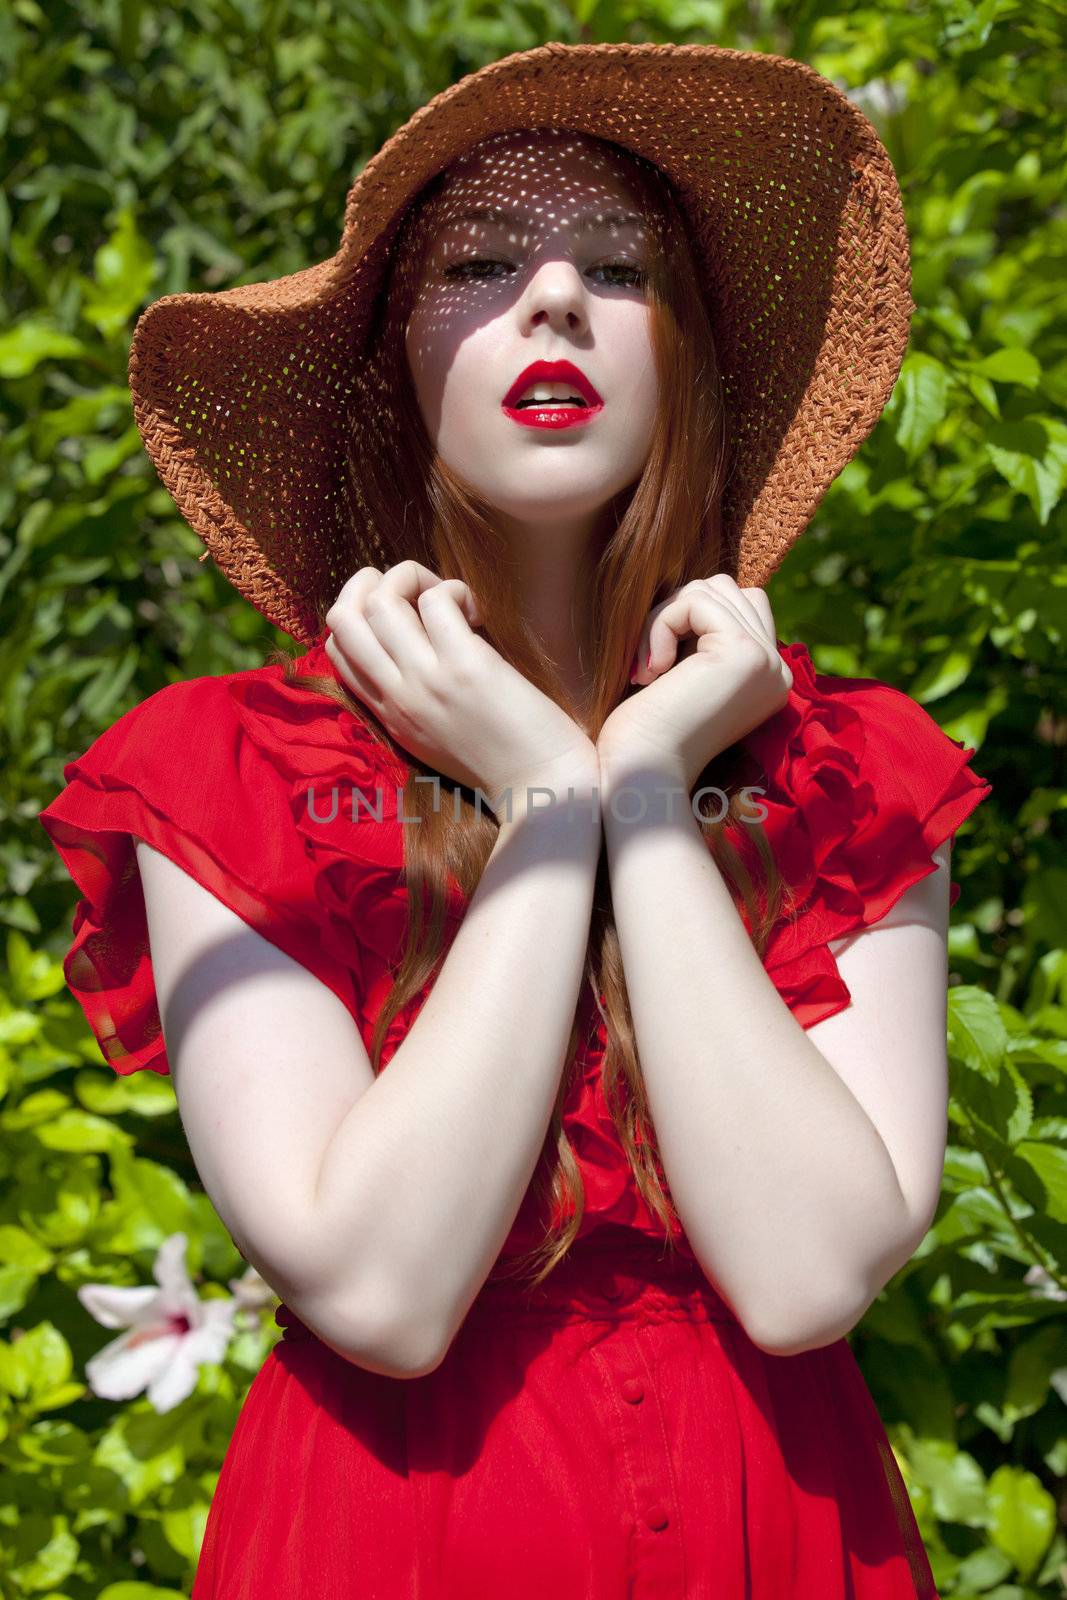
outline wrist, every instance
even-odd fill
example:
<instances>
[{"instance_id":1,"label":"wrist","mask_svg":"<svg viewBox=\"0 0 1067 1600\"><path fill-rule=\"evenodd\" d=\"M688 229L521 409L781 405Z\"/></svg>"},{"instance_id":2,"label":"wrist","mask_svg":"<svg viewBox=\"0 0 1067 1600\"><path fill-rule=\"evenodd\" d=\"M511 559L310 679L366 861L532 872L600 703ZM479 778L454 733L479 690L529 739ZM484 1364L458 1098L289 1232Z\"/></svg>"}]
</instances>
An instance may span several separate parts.
<instances>
[{"instance_id":1,"label":"wrist","mask_svg":"<svg viewBox=\"0 0 1067 1600\"><path fill-rule=\"evenodd\" d=\"M584 819L599 826L598 772L594 750L590 747L589 757L566 757L539 767L515 779L489 795L489 805L500 824L520 820L534 812L550 811L555 814Z\"/></svg>"},{"instance_id":2,"label":"wrist","mask_svg":"<svg viewBox=\"0 0 1067 1600\"><path fill-rule=\"evenodd\" d=\"M606 833L615 833L637 824L657 824L675 825L692 814L690 795L682 775L670 769L631 766L628 770L613 772L602 785L601 808L603 827Z\"/></svg>"}]
</instances>

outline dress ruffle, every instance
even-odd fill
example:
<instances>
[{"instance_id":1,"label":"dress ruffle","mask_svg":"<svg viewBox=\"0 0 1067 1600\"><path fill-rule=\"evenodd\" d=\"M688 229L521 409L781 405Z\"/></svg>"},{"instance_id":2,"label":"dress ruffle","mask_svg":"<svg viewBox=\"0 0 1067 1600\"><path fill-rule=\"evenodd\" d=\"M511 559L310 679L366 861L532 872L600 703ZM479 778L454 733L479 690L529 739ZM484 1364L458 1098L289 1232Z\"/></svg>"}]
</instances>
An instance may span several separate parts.
<instances>
[{"instance_id":1,"label":"dress ruffle","mask_svg":"<svg viewBox=\"0 0 1067 1600\"><path fill-rule=\"evenodd\" d=\"M107 1061L122 1076L144 1069L169 1074L153 977L145 905L133 841L140 838L175 862L269 941L317 975L358 1019L364 982L358 943L332 948L323 938L319 885L301 839L291 825L288 790L274 766L244 734L230 690L236 680L252 680L273 670L265 667L245 674L199 678L167 686L128 711L64 768L66 787L38 816L80 893L73 915L72 942L62 962L68 987L79 1003Z\"/></svg>"},{"instance_id":2,"label":"dress ruffle","mask_svg":"<svg viewBox=\"0 0 1067 1600\"><path fill-rule=\"evenodd\" d=\"M975 751L948 737L931 716L906 693L877 680L816 674L807 646L800 642L778 647L794 676L787 704L742 741L767 775L767 792L757 798L768 813L763 825L779 868L795 897L795 919L782 918L772 933L764 957L765 968L798 1021L806 1028L846 1007L851 998L828 944L881 920L908 888L938 868L932 854L989 794L992 786L968 765ZM730 830L734 843L744 851L743 830ZM958 900L960 884L951 883L949 906Z\"/></svg>"},{"instance_id":3,"label":"dress ruffle","mask_svg":"<svg viewBox=\"0 0 1067 1600\"><path fill-rule=\"evenodd\" d=\"M319 908L325 946L339 963L349 959L354 942L361 946L360 965L365 984L361 1005L364 1040L369 1043L374 1023L391 986L393 969L401 957L406 933L408 895L405 883L402 800L409 766L375 737L368 724L345 708L278 676L245 675L232 678L228 688L247 739L284 782L292 825L302 845ZM383 1044L382 1063L384 1067L409 1028L423 996L416 996L391 1022ZM297 662L300 676L320 675L339 678L319 638ZM450 873L446 898L446 944L462 917L468 901Z\"/></svg>"}]
</instances>

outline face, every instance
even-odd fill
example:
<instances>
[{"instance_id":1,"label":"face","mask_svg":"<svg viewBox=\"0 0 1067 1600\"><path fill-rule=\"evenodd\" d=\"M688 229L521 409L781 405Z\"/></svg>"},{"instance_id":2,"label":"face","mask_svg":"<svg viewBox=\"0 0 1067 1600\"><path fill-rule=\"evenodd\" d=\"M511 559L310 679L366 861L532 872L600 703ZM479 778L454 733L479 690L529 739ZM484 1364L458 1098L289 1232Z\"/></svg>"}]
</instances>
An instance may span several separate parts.
<instances>
[{"instance_id":1,"label":"face","mask_svg":"<svg viewBox=\"0 0 1067 1600\"><path fill-rule=\"evenodd\" d=\"M650 312L645 277L651 248L648 233L624 174L602 150L574 135L536 132L487 141L450 168L445 185L426 206L413 237L413 268L418 286L405 334L406 352L423 419L443 462L514 525L590 526L610 498L637 481L648 458L658 393L650 336ZM531 362L569 360L585 375L602 402L584 422L564 427L523 425L510 416L501 402ZM519 219L469 215L492 208L506 211Z\"/></svg>"}]
</instances>

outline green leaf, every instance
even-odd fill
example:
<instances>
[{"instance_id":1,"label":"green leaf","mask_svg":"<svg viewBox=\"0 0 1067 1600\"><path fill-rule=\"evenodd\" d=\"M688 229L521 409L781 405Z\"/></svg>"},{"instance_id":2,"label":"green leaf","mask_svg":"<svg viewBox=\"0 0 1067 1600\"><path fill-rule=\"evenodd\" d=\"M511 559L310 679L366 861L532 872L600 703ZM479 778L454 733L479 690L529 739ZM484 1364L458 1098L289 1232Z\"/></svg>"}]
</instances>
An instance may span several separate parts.
<instances>
[{"instance_id":1,"label":"green leaf","mask_svg":"<svg viewBox=\"0 0 1067 1600\"><path fill-rule=\"evenodd\" d=\"M1015 1152L1036 1175L1040 1182L1044 1197L1042 1209L1056 1222L1067 1223L1067 1146L1027 1140L1016 1145Z\"/></svg>"},{"instance_id":2,"label":"green leaf","mask_svg":"<svg viewBox=\"0 0 1067 1600\"><path fill-rule=\"evenodd\" d=\"M967 681L973 668L974 656L971 650L960 648L950 648L925 665L911 686L911 695L923 704L927 704L945 696Z\"/></svg>"},{"instance_id":3,"label":"green leaf","mask_svg":"<svg viewBox=\"0 0 1067 1600\"><path fill-rule=\"evenodd\" d=\"M76 359L88 356L91 350L81 340L40 318L29 317L25 318L0 336L0 378L16 379L23 378L33 372L43 361Z\"/></svg>"},{"instance_id":4,"label":"green leaf","mask_svg":"<svg viewBox=\"0 0 1067 1600\"><path fill-rule=\"evenodd\" d=\"M1041 525L1046 525L1067 484L1067 425L1051 417L1035 416L1016 422L1002 422L991 428L987 437L987 448L991 461L1007 482L1029 500Z\"/></svg>"},{"instance_id":5,"label":"green leaf","mask_svg":"<svg viewBox=\"0 0 1067 1600\"><path fill-rule=\"evenodd\" d=\"M5 1552L5 1569L17 1594L36 1594L62 1583L74 1573L79 1553L79 1544L62 1514L47 1516L34 1508L21 1518Z\"/></svg>"},{"instance_id":6,"label":"green leaf","mask_svg":"<svg viewBox=\"0 0 1067 1600\"><path fill-rule=\"evenodd\" d=\"M36 1139L48 1149L79 1152L90 1151L107 1152L132 1145L133 1141L130 1135L110 1121L81 1110L71 1108L35 1128Z\"/></svg>"},{"instance_id":7,"label":"green leaf","mask_svg":"<svg viewBox=\"0 0 1067 1600\"><path fill-rule=\"evenodd\" d=\"M996 419L1000 419L1001 411L995 388L989 379L972 372L966 375L966 383L971 392L987 412Z\"/></svg>"},{"instance_id":8,"label":"green leaf","mask_svg":"<svg viewBox=\"0 0 1067 1600\"><path fill-rule=\"evenodd\" d=\"M123 1581L109 1584L98 1593L97 1600L185 1600L183 1591L135 1581Z\"/></svg>"},{"instance_id":9,"label":"green leaf","mask_svg":"<svg viewBox=\"0 0 1067 1600\"><path fill-rule=\"evenodd\" d=\"M1049 1398L1053 1374L1060 1368L1067 1368L1067 1324L1046 1324L1029 1337L1025 1337L1012 1352L1009 1360L1003 1410L1014 1421L1037 1414Z\"/></svg>"},{"instance_id":10,"label":"green leaf","mask_svg":"<svg viewBox=\"0 0 1067 1600\"><path fill-rule=\"evenodd\" d=\"M989 1481L990 1534L994 1544L1012 1559L1024 1579L1032 1578L1049 1545L1056 1528L1056 1502L1033 1473L1006 1463L996 1469Z\"/></svg>"},{"instance_id":11,"label":"green leaf","mask_svg":"<svg viewBox=\"0 0 1067 1600\"><path fill-rule=\"evenodd\" d=\"M914 1444L910 1457L912 1469L916 1477L930 1492L935 1513L944 1520L968 1526L980 1526L985 1514L985 1480L980 1466L970 1454L953 1446L947 1441L920 1439Z\"/></svg>"},{"instance_id":12,"label":"green leaf","mask_svg":"<svg viewBox=\"0 0 1067 1600\"><path fill-rule=\"evenodd\" d=\"M155 275L154 253L149 243L138 233L132 209L127 205L120 210L117 224L109 239L95 252L94 263L96 282L86 295L82 308L82 315L108 338L125 327L134 311L145 300Z\"/></svg>"},{"instance_id":13,"label":"green leaf","mask_svg":"<svg viewBox=\"0 0 1067 1600\"><path fill-rule=\"evenodd\" d=\"M993 381L1014 383L1029 389L1037 389L1041 378L1041 364L1030 351L1017 347L1005 347L975 363L970 370L977 374Z\"/></svg>"},{"instance_id":14,"label":"green leaf","mask_svg":"<svg viewBox=\"0 0 1067 1600\"><path fill-rule=\"evenodd\" d=\"M8 932L6 944L7 967L13 992L20 1000L39 1001L64 990L65 980L61 964L43 951L36 950L22 933L12 928Z\"/></svg>"},{"instance_id":15,"label":"green leaf","mask_svg":"<svg viewBox=\"0 0 1067 1600\"><path fill-rule=\"evenodd\" d=\"M948 990L948 1049L956 1058L991 1083L998 1082L1000 1066L1007 1046L1007 1034L995 1001L985 991L969 985L961 985Z\"/></svg>"},{"instance_id":16,"label":"green leaf","mask_svg":"<svg viewBox=\"0 0 1067 1600\"><path fill-rule=\"evenodd\" d=\"M72 1359L69 1345L57 1327L50 1322L43 1322L23 1332L16 1341L0 1346L0 1388L12 1395L31 1398L48 1394L67 1382L72 1375Z\"/></svg>"},{"instance_id":17,"label":"green leaf","mask_svg":"<svg viewBox=\"0 0 1067 1600\"><path fill-rule=\"evenodd\" d=\"M927 448L938 426L945 418L951 386L951 377L947 368L933 357L920 352L906 355L898 381L901 397L895 436L909 460L913 460Z\"/></svg>"}]
</instances>

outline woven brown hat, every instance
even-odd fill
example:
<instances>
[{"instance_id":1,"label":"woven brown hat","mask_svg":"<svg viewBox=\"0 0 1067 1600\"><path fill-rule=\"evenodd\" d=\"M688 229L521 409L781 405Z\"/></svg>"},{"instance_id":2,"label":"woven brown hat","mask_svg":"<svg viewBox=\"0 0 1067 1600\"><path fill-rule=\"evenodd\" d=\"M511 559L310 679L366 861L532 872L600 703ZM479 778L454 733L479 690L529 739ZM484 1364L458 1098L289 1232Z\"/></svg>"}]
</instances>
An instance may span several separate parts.
<instances>
[{"instance_id":1,"label":"woven brown hat","mask_svg":"<svg viewBox=\"0 0 1067 1600\"><path fill-rule=\"evenodd\" d=\"M808 523L822 496L877 423L900 369L912 311L909 246L899 186L888 154L865 114L833 84L800 61L708 45L549 43L491 63L438 94L396 131L358 175L348 193L340 248L324 262L270 281L215 292L168 294L145 309L134 330L128 367L135 420L161 479L229 582L274 624L302 643L320 636L322 613L358 566L390 566L407 556L369 524L346 451L359 375L390 246L406 208L424 185L480 139L510 130L549 127L608 138L654 163L671 181L693 236L722 376L731 464L723 499L723 569L743 585L764 585Z\"/></svg>"}]
</instances>

